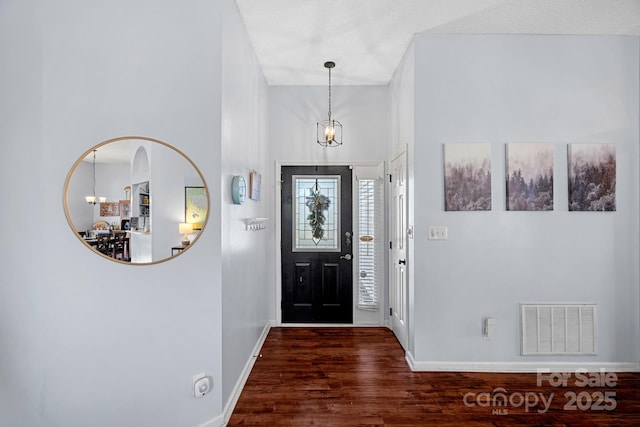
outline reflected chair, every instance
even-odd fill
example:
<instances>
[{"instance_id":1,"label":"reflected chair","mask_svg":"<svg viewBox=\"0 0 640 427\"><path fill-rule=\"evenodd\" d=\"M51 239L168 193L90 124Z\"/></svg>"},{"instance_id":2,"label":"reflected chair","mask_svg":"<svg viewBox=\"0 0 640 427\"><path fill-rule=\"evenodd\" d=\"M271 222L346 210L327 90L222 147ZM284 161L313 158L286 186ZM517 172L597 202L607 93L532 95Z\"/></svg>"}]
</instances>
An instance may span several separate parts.
<instances>
[{"instance_id":1,"label":"reflected chair","mask_svg":"<svg viewBox=\"0 0 640 427\"><path fill-rule=\"evenodd\" d=\"M113 243L112 254L113 258L119 258L124 261L128 261L127 238L126 240L127 232L116 232L114 235L114 239Z\"/></svg>"},{"instance_id":2,"label":"reflected chair","mask_svg":"<svg viewBox=\"0 0 640 427\"><path fill-rule=\"evenodd\" d=\"M97 240L96 249L97 251L111 257L111 238L110 234L106 233L97 234Z\"/></svg>"}]
</instances>

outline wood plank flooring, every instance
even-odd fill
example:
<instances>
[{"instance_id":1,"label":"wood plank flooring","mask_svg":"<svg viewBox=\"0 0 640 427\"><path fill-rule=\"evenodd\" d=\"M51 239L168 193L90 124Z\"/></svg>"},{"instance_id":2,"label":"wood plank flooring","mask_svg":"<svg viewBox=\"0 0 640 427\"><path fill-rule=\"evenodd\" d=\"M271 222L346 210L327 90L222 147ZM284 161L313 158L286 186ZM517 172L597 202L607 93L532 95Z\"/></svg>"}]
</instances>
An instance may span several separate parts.
<instances>
[{"instance_id":1,"label":"wood plank flooring","mask_svg":"<svg viewBox=\"0 0 640 427\"><path fill-rule=\"evenodd\" d=\"M611 378L588 376L590 386L574 373L570 373L566 387L553 387L551 378L537 385L537 374L521 374L430 372L411 372L404 359L404 352L392 333L387 328L272 328L268 336L227 426L523 426L640 426L640 374L618 373L615 386L611 386Z\"/></svg>"}]
</instances>

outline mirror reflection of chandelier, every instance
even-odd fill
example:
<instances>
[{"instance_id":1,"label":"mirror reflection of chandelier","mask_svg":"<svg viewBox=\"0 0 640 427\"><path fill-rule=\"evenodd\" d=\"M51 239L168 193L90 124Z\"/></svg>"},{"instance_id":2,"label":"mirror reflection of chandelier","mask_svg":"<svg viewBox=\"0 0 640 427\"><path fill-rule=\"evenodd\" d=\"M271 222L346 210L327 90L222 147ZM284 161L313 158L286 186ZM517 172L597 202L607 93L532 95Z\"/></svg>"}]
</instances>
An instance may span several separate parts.
<instances>
[{"instance_id":1,"label":"mirror reflection of chandelier","mask_svg":"<svg viewBox=\"0 0 640 427\"><path fill-rule=\"evenodd\" d=\"M324 67L328 69L329 73L329 98L328 120L325 120L317 122L317 143L325 147L334 147L342 145L342 124L338 121L332 119L331 112L331 69L335 67L335 62L328 61L324 63Z\"/></svg>"},{"instance_id":2,"label":"mirror reflection of chandelier","mask_svg":"<svg viewBox=\"0 0 640 427\"><path fill-rule=\"evenodd\" d=\"M106 202L106 197L96 197L96 170L95 165L96 151L98 150L93 150L93 195L87 196L85 196L85 201L90 204L95 205L98 199L100 203L102 203Z\"/></svg>"}]
</instances>

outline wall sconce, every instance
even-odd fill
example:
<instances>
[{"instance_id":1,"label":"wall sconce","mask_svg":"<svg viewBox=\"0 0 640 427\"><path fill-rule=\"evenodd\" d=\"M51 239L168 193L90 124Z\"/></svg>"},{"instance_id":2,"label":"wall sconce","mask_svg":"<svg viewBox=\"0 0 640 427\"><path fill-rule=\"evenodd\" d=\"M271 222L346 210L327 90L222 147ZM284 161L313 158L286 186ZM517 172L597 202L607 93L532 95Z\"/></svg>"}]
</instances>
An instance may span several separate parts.
<instances>
[{"instance_id":1,"label":"wall sconce","mask_svg":"<svg viewBox=\"0 0 640 427\"><path fill-rule=\"evenodd\" d=\"M317 143L325 147L334 147L342 145L342 124L338 121L332 119L331 114L331 69L335 67L335 63L331 61L324 62L324 67L329 70L329 92L328 103L329 107L328 112L328 120L325 120L317 122Z\"/></svg>"},{"instance_id":2,"label":"wall sconce","mask_svg":"<svg viewBox=\"0 0 640 427\"><path fill-rule=\"evenodd\" d=\"M183 239L180 243L185 246L190 244L189 234L193 233L193 224L189 223L179 223L179 233L183 235Z\"/></svg>"}]
</instances>

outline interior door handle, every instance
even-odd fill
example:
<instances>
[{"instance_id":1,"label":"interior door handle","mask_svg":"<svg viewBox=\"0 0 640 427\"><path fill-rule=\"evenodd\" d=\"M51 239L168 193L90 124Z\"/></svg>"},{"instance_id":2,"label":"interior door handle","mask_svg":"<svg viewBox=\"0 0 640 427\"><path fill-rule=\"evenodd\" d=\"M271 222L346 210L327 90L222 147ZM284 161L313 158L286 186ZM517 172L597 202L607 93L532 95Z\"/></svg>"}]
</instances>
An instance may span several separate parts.
<instances>
[{"instance_id":1,"label":"interior door handle","mask_svg":"<svg viewBox=\"0 0 640 427\"><path fill-rule=\"evenodd\" d=\"M346 254L342 256L339 258L349 261L352 259L352 255L350 254Z\"/></svg>"},{"instance_id":2,"label":"interior door handle","mask_svg":"<svg viewBox=\"0 0 640 427\"><path fill-rule=\"evenodd\" d=\"M405 259L401 259L397 262L402 265L406 265L406 261Z\"/></svg>"}]
</instances>

